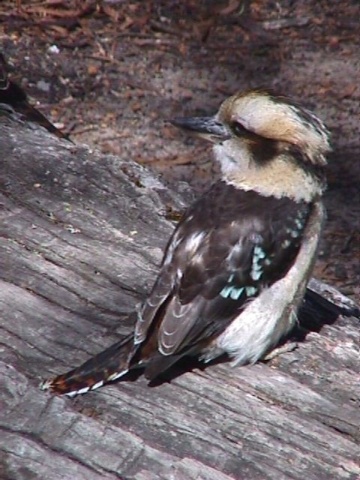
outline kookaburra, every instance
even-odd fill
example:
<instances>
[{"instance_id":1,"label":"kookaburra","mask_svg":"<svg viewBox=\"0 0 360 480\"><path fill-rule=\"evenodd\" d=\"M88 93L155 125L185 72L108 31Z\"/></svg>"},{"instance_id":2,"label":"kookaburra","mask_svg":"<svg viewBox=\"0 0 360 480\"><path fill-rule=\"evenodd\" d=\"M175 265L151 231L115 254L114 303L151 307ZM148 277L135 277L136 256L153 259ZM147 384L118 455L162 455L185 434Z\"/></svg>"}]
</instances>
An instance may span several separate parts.
<instances>
[{"instance_id":1,"label":"kookaburra","mask_svg":"<svg viewBox=\"0 0 360 480\"><path fill-rule=\"evenodd\" d=\"M7 64L4 56L0 52L0 112L4 111L8 114L16 113L21 115L22 118L32 122L37 123L58 137L71 141L68 135L62 132L56 127L38 110L29 103L27 95L23 89L15 82L9 79Z\"/></svg>"},{"instance_id":2,"label":"kookaburra","mask_svg":"<svg viewBox=\"0 0 360 480\"><path fill-rule=\"evenodd\" d=\"M146 378L153 380L184 356L196 356L206 362L226 353L234 365L253 363L264 357L295 326L299 304L303 298L315 259L324 217L322 198L326 185L324 170L327 153L330 149L328 132L323 124L313 113L284 97L259 89L236 94L224 101L216 116L173 120L174 124L198 134L213 143L214 156L221 168L221 178L187 210L168 243L158 277L150 294L138 312L134 333L70 372L43 383L42 388L61 394L74 395L87 392L123 375L131 369L143 367Z\"/></svg>"}]
</instances>

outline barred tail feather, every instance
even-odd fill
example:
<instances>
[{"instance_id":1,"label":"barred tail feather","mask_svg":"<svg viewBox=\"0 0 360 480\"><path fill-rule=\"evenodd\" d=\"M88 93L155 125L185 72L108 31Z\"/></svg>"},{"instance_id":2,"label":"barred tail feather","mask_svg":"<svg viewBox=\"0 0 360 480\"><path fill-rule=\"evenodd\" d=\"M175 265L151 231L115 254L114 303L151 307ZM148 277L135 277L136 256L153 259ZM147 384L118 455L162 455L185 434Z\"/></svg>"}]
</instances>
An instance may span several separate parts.
<instances>
[{"instance_id":1,"label":"barred tail feather","mask_svg":"<svg viewBox=\"0 0 360 480\"><path fill-rule=\"evenodd\" d=\"M39 386L43 390L49 390L53 393L72 397L81 394L87 393L88 391L97 389L106 383L114 380L126 374L129 368L129 356L133 348L133 333L127 337L111 346L88 360L80 366L66 373L45 381Z\"/></svg>"}]
</instances>

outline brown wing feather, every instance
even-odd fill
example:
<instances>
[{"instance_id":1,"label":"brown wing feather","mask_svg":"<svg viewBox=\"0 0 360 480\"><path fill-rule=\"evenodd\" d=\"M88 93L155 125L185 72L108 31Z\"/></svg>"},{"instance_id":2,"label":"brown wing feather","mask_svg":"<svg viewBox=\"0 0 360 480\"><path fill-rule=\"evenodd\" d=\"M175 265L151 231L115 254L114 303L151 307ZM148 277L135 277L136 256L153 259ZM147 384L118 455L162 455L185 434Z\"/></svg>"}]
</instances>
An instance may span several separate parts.
<instances>
[{"instance_id":1,"label":"brown wing feather","mask_svg":"<svg viewBox=\"0 0 360 480\"><path fill-rule=\"evenodd\" d=\"M256 296L260 290L283 276L291 265L298 251L302 230L306 222L310 207L305 204L298 204L288 199L264 198L254 192L239 191L220 181L189 210L179 225L167 248L162 269L152 292L142 308L136 327L136 344L145 341L150 331L156 336L158 350L154 355L160 353L165 356L184 354L198 342L223 330L240 311L245 303ZM262 270L263 276L253 271L256 248L260 248L257 268ZM293 237L289 236L289 231L295 232Z\"/></svg>"}]
</instances>

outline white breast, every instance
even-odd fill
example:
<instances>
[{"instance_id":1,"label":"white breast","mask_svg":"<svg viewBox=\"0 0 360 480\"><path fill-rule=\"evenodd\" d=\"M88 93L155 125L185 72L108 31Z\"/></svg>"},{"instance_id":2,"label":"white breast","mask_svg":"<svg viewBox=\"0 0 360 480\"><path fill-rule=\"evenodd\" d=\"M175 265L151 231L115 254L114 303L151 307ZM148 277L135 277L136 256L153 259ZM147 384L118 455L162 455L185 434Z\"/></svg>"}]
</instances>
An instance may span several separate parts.
<instances>
[{"instance_id":1,"label":"white breast","mask_svg":"<svg viewBox=\"0 0 360 480\"><path fill-rule=\"evenodd\" d=\"M214 346L216 350L226 352L233 360L233 365L237 365L255 362L265 355L293 327L296 321L296 310L302 298L311 273L320 236L323 219L325 215L323 205L319 202L315 206L304 233L303 242L295 262L288 272L286 276L275 283L267 289L262 291L260 295L248 305L245 309L228 327L217 339Z\"/></svg>"}]
</instances>

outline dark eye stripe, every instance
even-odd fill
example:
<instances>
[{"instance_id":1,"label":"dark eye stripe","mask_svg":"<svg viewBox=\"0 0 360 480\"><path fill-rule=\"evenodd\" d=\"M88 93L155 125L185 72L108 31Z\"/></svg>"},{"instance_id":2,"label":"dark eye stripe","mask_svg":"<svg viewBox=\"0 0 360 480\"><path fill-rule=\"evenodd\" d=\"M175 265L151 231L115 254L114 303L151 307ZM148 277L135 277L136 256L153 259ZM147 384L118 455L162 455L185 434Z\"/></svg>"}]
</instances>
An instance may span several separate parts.
<instances>
[{"instance_id":1,"label":"dark eye stripe","mask_svg":"<svg viewBox=\"0 0 360 480\"><path fill-rule=\"evenodd\" d=\"M249 133L248 131L241 123L234 121L230 126L234 134L238 136L242 136L247 134Z\"/></svg>"}]
</instances>

